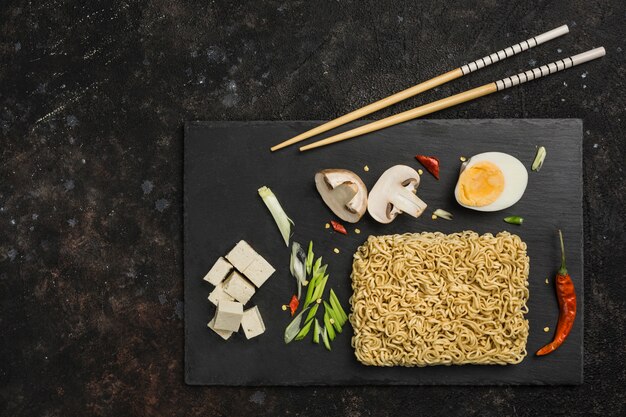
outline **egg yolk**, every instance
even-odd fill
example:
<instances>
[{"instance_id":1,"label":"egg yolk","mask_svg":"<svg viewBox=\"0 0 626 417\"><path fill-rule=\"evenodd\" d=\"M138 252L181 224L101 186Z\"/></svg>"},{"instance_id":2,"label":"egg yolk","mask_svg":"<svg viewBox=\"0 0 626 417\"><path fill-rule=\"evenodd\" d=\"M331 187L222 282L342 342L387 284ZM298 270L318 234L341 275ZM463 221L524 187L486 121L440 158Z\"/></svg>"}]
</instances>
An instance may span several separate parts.
<instances>
[{"instance_id":1,"label":"egg yolk","mask_svg":"<svg viewBox=\"0 0 626 417\"><path fill-rule=\"evenodd\" d=\"M502 171L494 164L490 162L484 161L475 164L465 169L461 174L459 178L459 187L458 198L461 203L468 206L476 207L480 207L488 205L494 202L503 192L505 183Z\"/></svg>"}]
</instances>

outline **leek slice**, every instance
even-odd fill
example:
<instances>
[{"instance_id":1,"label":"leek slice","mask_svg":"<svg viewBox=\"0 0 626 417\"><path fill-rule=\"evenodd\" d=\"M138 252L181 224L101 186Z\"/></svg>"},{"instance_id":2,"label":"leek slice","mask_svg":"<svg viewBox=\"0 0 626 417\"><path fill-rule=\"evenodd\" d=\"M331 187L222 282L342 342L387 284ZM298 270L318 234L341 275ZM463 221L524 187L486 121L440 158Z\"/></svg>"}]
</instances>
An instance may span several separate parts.
<instances>
[{"instance_id":1,"label":"leek slice","mask_svg":"<svg viewBox=\"0 0 626 417\"><path fill-rule=\"evenodd\" d=\"M285 343L287 344L294 340L301 330L300 326L302 321L303 315L309 308L305 308L299 313L285 329L284 338Z\"/></svg>"},{"instance_id":2,"label":"leek slice","mask_svg":"<svg viewBox=\"0 0 626 417\"><path fill-rule=\"evenodd\" d=\"M301 294L302 286L306 284L306 268L305 264L306 260L306 255L300 244L297 242L293 241L290 262L290 271L292 275L296 278L297 282L297 296L299 300L301 298Z\"/></svg>"},{"instance_id":3,"label":"leek slice","mask_svg":"<svg viewBox=\"0 0 626 417\"><path fill-rule=\"evenodd\" d=\"M272 215L278 227L286 245L289 246L289 240L291 233L292 226L295 226L294 222L288 217L274 194L269 187L264 186L258 189L259 194Z\"/></svg>"},{"instance_id":4,"label":"leek slice","mask_svg":"<svg viewBox=\"0 0 626 417\"><path fill-rule=\"evenodd\" d=\"M438 217L448 220L452 220L453 216L452 214L442 209L436 209L433 214Z\"/></svg>"},{"instance_id":5,"label":"leek slice","mask_svg":"<svg viewBox=\"0 0 626 417\"><path fill-rule=\"evenodd\" d=\"M341 305L333 289L330 289L330 294L329 298L331 306L332 306L336 313L341 316L341 326L343 326L348 319L347 315L341 306Z\"/></svg>"},{"instance_id":6,"label":"leek slice","mask_svg":"<svg viewBox=\"0 0 626 417\"><path fill-rule=\"evenodd\" d=\"M304 339L309 332L313 324L313 320L310 321L304 325L295 338L296 342L297 341Z\"/></svg>"},{"instance_id":7,"label":"leek slice","mask_svg":"<svg viewBox=\"0 0 626 417\"><path fill-rule=\"evenodd\" d=\"M324 301L323 302L324 306L329 315L331 323L334 327L334 328L337 333L341 333L342 331L341 319L337 313L336 313L328 302Z\"/></svg>"},{"instance_id":8,"label":"leek slice","mask_svg":"<svg viewBox=\"0 0 626 417\"><path fill-rule=\"evenodd\" d=\"M321 334L324 345L326 348L326 349L330 351L331 349L328 332L326 328L325 327Z\"/></svg>"},{"instance_id":9,"label":"leek slice","mask_svg":"<svg viewBox=\"0 0 626 417\"><path fill-rule=\"evenodd\" d=\"M545 147L541 146L537 149L537 152L534 160L531 167L531 170L537 172L540 170L544 162L547 153Z\"/></svg>"},{"instance_id":10,"label":"leek slice","mask_svg":"<svg viewBox=\"0 0 626 417\"><path fill-rule=\"evenodd\" d=\"M322 332L321 331L321 327L317 319L314 319L313 341L314 343L319 344L319 338Z\"/></svg>"},{"instance_id":11,"label":"leek slice","mask_svg":"<svg viewBox=\"0 0 626 417\"><path fill-rule=\"evenodd\" d=\"M307 274L311 274L312 270L314 256L313 249L313 243L314 242L310 241L307 254L305 266L306 266L306 272Z\"/></svg>"},{"instance_id":12,"label":"leek slice","mask_svg":"<svg viewBox=\"0 0 626 417\"><path fill-rule=\"evenodd\" d=\"M310 311L305 320L305 324L306 323L312 320L315 316L317 312L319 305L320 304L314 304Z\"/></svg>"},{"instance_id":13,"label":"leek slice","mask_svg":"<svg viewBox=\"0 0 626 417\"><path fill-rule=\"evenodd\" d=\"M330 341L334 340L336 335L334 330L333 325L330 320L330 317L328 311L325 311L323 318L323 319L325 326L325 330L327 331L327 335Z\"/></svg>"}]
</instances>

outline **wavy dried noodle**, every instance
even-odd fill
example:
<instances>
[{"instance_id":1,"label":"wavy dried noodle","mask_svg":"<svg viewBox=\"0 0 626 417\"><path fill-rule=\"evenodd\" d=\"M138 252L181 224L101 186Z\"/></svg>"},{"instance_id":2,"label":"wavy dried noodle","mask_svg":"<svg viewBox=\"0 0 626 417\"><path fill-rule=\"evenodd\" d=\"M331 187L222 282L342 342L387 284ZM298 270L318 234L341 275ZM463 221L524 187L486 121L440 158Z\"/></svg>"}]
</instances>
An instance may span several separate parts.
<instances>
[{"instance_id":1,"label":"wavy dried noodle","mask_svg":"<svg viewBox=\"0 0 626 417\"><path fill-rule=\"evenodd\" d=\"M479 235L471 230L455 234L429 233L382 236L370 236L354 255L352 277L352 310L350 318L354 331L352 342L357 359L364 364L378 366L421 366L445 364L517 364L525 358L529 325L523 314L527 313L529 261L526 244L517 236L507 232Z\"/></svg>"}]
</instances>

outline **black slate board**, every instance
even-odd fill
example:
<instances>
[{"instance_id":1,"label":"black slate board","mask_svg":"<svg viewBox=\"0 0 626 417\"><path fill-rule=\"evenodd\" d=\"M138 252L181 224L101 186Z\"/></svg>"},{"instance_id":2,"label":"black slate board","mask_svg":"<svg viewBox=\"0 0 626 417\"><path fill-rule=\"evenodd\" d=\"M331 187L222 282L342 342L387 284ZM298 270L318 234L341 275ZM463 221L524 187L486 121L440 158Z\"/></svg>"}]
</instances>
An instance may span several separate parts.
<instances>
[{"instance_id":1,"label":"black slate board","mask_svg":"<svg viewBox=\"0 0 626 417\"><path fill-rule=\"evenodd\" d=\"M185 379L189 385L397 385L442 384L478 385L503 384L581 384L583 379L582 150L582 121L572 119L434 120L411 122L363 137L302 154L294 147L272 154L268 147L319 124L315 122L192 122L185 125L184 201L185 345ZM368 235L426 231L454 232L469 229L482 233L506 230L519 234L527 244L531 261L530 280L528 355L521 364L506 366L438 366L423 368L379 368L363 366L356 361L350 344L351 328L336 338L331 353L307 340L285 346L282 333L290 318L279 307L291 297L295 284L288 271L289 253L256 189L262 185L270 186L296 224L294 239L304 244L313 239L317 253L329 262L330 284L347 307L350 294L351 255ZM319 198L312 181L316 170L339 166L359 173L369 189L386 168L399 163L421 168L412 155L419 153L439 156L442 168L440 182L425 173L418 193L429 205L429 211L417 220L403 215L389 225L379 225L366 215L358 225L362 234L355 234L352 224L347 237L323 228L333 216ZM278 270L256 294L248 305L258 305L268 328L265 334L249 341L240 333L225 342L205 326L215 310L206 299L212 287L201 279L219 255L223 255L240 239L245 239ZM520 203L499 213L480 213L461 208L454 202L453 191L459 169L459 156L499 150L517 157L529 168L538 144L548 148L547 160L540 173L529 172L529 185ZM552 281L559 262L557 227L565 233L568 267L578 291L579 313L568 341L552 355L540 359L531 354L553 337L543 331L544 326L555 327L558 311ZM454 221L431 220L430 211L441 207L454 213ZM502 217L521 214L526 220L521 227L503 224ZM339 247L340 255L331 251Z\"/></svg>"}]
</instances>

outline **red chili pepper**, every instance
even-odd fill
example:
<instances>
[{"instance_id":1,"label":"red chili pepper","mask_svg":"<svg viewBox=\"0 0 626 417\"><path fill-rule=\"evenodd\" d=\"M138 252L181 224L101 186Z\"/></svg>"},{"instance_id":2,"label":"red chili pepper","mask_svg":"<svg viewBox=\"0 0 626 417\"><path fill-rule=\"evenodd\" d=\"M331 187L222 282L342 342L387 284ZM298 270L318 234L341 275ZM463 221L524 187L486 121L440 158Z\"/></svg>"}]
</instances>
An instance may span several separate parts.
<instances>
[{"instance_id":1,"label":"red chili pepper","mask_svg":"<svg viewBox=\"0 0 626 417\"><path fill-rule=\"evenodd\" d=\"M299 301L296 295L293 295L289 304L290 309L291 313L291 316L293 316L299 305Z\"/></svg>"},{"instance_id":2,"label":"red chili pepper","mask_svg":"<svg viewBox=\"0 0 626 417\"><path fill-rule=\"evenodd\" d=\"M430 156L420 155L416 155L415 157L426 169L429 172L439 181L439 170L440 164L438 158Z\"/></svg>"},{"instance_id":3,"label":"red chili pepper","mask_svg":"<svg viewBox=\"0 0 626 417\"><path fill-rule=\"evenodd\" d=\"M343 225L338 222L331 220L331 222L330 222L333 228L336 232L341 233L345 235L347 235L347 231Z\"/></svg>"},{"instance_id":4,"label":"red chili pepper","mask_svg":"<svg viewBox=\"0 0 626 417\"><path fill-rule=\"evenodd\" d=\"M560 229L559 233L561 248L561 266L557 273L555 282L557 298L559 306L559 317L555 334L553 341L537 351L536 355L541 356L548 354L556 350L565 340L569 334L573 326L575 320L577 307L575 289L573 283L565 265L565 255L563 239Z\"/></svg>"}]
</instances>

